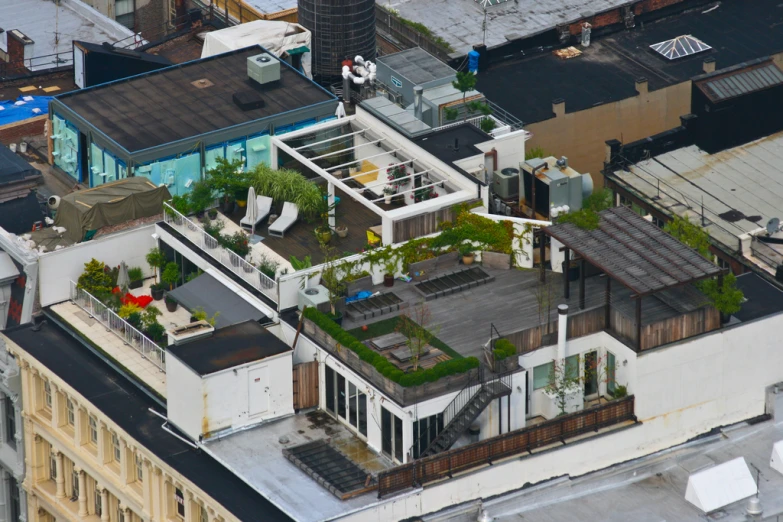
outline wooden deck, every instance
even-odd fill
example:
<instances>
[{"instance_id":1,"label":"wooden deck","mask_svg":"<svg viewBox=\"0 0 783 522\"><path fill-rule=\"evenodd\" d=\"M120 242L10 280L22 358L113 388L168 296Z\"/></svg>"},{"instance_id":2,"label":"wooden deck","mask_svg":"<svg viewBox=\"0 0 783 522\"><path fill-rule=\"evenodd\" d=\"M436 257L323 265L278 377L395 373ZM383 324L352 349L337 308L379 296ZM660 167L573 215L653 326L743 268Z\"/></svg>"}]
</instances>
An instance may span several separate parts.
<instances>
[{"instance_id":1,"label":"wooden deck","mask_svg":"<svg viewBox=\"0 0 783 522\"><path fill-rule=\"evenodd\" d=\"M340 198L340 202L336 208L336 221L338 225L348 226L348 234L346 238L340 238L334 233L329 244L334 250L337 256L357 253L363 251L367 244L366 230L370 227L381 225L381 218L365 206L337 189L336 194ZM268 224L265 220L255 232L264 238L261 242L284 258L289 259L292 255L302 260L306 256L311 256L313 266L323 262L323 255L314 231L317 224L301 219L289 229L284 238L270 237L267 232ZM245 214L245 209L237 209L229 218L237 224ZM282 206L282 202L275 202L272 213L279 215ZM396 204L388 205L381 203L379 207L389 209L396 208Z\"/></svg>"}]
</instances>

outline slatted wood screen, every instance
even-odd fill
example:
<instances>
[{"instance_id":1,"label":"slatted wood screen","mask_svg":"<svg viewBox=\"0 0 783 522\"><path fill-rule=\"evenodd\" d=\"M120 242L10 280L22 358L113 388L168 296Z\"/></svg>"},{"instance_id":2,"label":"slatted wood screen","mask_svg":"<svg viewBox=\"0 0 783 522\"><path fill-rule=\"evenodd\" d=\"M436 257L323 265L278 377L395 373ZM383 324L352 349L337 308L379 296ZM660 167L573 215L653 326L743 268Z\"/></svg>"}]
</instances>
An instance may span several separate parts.
<instances>
[{"instance_id":1,"label":"slatted wood screen","mask_svg":"<svg viewBox=\"0 0 783 522\"><path fill-rule=\"evenodd\" d=\"M319 382L318 364L317 360L293 366L293 395L294 409L299 410L318 406L319 400L319 390L318 386Z\"/></svg>"}]
</instances>

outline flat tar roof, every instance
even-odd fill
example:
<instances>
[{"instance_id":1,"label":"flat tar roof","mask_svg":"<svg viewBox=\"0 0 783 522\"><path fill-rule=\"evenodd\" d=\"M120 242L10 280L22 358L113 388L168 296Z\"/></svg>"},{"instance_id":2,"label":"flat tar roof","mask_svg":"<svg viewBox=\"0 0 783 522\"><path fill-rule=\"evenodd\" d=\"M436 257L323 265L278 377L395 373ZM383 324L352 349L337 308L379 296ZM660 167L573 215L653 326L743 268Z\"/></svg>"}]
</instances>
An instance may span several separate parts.
<instances>
[{"instance_id":1,"label":"flat tar roof","mask_svg":"<svg viewBox=\"0 0 783 522\"><path fill-rule=\"evenodd\" d=\"M276 355L292 351L292 349L258 323L253 321L248 321L218 330L211 336L181 345L168 346L167 351L175 356L201 376L206 375L252 362Z\"/></svg>"},{"instance_id":2,"label":"flat tar roof","mask_svg":"<svg viewBox=\"0 0 783 522\"><path fill-rule=\"evenodd\" d=\"M594 39L589 48L581 48L582 56L566 60L558 58L547 48L543 53L523 59L503 62L478 75L477 90L527 124L553 118L552 103L554 99L564 99L567 113L636 96L635 80L642 77L647 78L650 91L686 81L703 73L703 60L708 57L716 59L716 68L721 69L783 51L783 9L779 9L780 0L755 0L751 10L744 0L723 0L716 8L708 11L709 5L651 23L639 24L633 29ZM711 50L680 59L669 61L649 49L650 45L684 34L691 34L711 46Z\"/></svg>"},{"instance_id":3,"label":"flat tar roof","mask_svg":"<svg viewBox=\"0 0 783 522\"><path fill-rule=\"evenodd\" d=\"M42 172L31 166L27 161L4 145L0 144L0 185L22 181L28 178L40 177Z\"/></svg>"},{"instance_id":4,"label":"flat tar roof","mask_svg":"<svg viewBox=\"0 0 783 522\"><path fill-rule=\"evenodd\" d=\"M287 112L336 99L332 95L284 63L280 67L281 76L279 81L261 85L249 79L247 73L247 58L265 52L259 45L175 66L60 96L55 100L74 112L130 152L134 152ZM264 107L243 111L231 99L235 92L257 90L265 103ZM192 83L207 79L207 87Z\"/></svg>"},{"instance_id":5,"label":"flat tar roof","mask_svg":"<svg viewBox=\"0 0 783 522\"><path fill-rule=\"evenodd\" d=\"M415 85L420 85L432 81L455 75L456 71L429 53L418 47L417 47L377 58L377 62L385 65L394 72L408 80Z\"/></svg>"},{"instance_id":6,"label":"flat tar roof","mask_svg":"<svg viewBox=\"0 0 783 522\"><path fill-rule=\"evenodd\" d=\"M419 146L442 161L461 171L463 170L453 164L454 162L484 153L475 145L491 141L492 137L468 122L436 131L412 140Z\"/></svg>"},{"instance_id":7,"label":"flat tar roof","mask_svg":"<svg viewBox=\"0 0 783 522\"><path fill-rule=\"evenodd\" d=\"M197 451L161 428L162 419L150 412L150 408L160 412L161 406L120 375L107 364L96 356L72 335L49 320L36 332L28 325L3 332L13 341L57 375L147 449L199 487L241 520L292 520L289 516L228 469L205 452Z\"/></svg>"}]
</instances>

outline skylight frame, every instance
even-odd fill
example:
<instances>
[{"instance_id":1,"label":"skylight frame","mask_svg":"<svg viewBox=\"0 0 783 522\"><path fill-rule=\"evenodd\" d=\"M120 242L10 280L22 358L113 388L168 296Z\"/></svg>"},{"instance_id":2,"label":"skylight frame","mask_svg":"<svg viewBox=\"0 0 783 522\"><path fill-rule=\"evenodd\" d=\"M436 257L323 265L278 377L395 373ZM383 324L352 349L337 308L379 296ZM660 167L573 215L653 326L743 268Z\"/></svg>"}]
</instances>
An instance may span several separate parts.
<instances>
[{"instance_id":1,"label":"skylight frame","mask_svg":"<svg viewBox=\"0 0 783 522\"><path fill-rule=\"evenodd\" d=\"M668 60L672 61L708 51L713 48L698 38L689 34L679 36L672 39L657 43L649 46L652 50Z\"/></svg>"}]
</instances>

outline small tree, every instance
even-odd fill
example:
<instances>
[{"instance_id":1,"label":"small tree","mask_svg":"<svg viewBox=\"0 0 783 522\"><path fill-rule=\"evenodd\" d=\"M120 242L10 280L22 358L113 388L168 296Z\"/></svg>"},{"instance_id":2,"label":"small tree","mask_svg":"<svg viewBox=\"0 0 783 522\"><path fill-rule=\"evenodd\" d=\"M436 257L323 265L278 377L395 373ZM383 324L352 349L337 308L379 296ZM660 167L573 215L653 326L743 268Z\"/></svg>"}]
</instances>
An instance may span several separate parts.
<instances>
[{"instance_id":1,"label":"small tree","mask_svg":"<svg viewBox=\"0 0 783 522\"><path fill-rule=\"evenodd\" d=\"M466 71L457 72L456 80L452 82L453 87L463 93L462 104L465 110L463 120L467 120L468 108L465 104L466 102L466 96L468 92L474 90L477 82L477 78L472 72Z\"/></svg>"},{"instance_id":2,"label":"small tree","mask_svg":"<svg viewBox=\"0 0 783 522\"><path fill-rule=\"evenodd\" d=\"M712 305L722 314L726 316L739 312L744 298L744 294L741 289L736 288L736 276L730 273L723 277L722 285L717 279L711 279L701 282L699 285L700 290L710 299Z\"/></svg>"},{"instance_id":3,"label":"small tree","mask_svg":"<svg viewBox=\"0 0 783 522\"><path fill-rule=\"evenodd\" d=\"M112 290L112 279L110 273L107 272L105 264L93 258L89 262L84 264L84 271L79 277L77 283L77 287L83 289L94 296L99 298L107 294L111 294Z\"/></svg>"},{"instance_id":4,"label":"small tree","mask_svg":"<svg viewBox=\"0 0 783 522\"><path fill-rule=\"evenodd\" d=\"M711 257L709 250L710 245L709 236L706 231L684 218L676 217L672 220L664 225L664 230L678 240L688 246L698 251L704 257L710 259Z\"/></svg>"},{"instance_id":5,"label":"small tree","mask_svg":"<svg viewBox=\"0 0 783 522\"><path fill-rule=\"evenodd\" d=\"M569 394L583 385L584 379L584 374L579 369L579 363L576 367L568 365L564 359L559 360L553 360L549 375L549 381L545 389L548 394L554 396L556 404L559 410L559 415L563 415L570 412L566 412Z\"/></svg>"},{"instance_id":6,"label":"small tree","mask_svg":"<svg viewBox=\"0 0 783 522\"><path fill-rule=\"evenodd\" d=\"M225 196L240 198L244 199L252 179L252 174L244 170L244 162L240 159L235 159L230 161L222 157L216 157L215 160L217 164L214 168L208 170L206 180L208 185L212 190Z\"/></svg>"},{"instance_id":7,"label":"small tree","mask_svg":"<svg viewBox=\"0 0 783 522\"><path fill-rule=\"evenodd\" d=\"M555 292L551 277L547 277L544 283L540 279L535 291L535 295L538 307L539 325L542 326L546 325L545 335L550 333L551 315L551 310L555 300ZM543 260L541 266L541 271L545 271Z\"/></svg>"},{"instance_id":8,"label":"small tree","mask_svg":"<svg viewBox=\"0 0 783 522\"><path fill-rule=\"evenodd\" d=\"M417 306L413 307L412 313L403 312L399 317L399 320L396 331L406 337L405 342L410 351L414 372L418 370L419 360L424 353L427 346L435 335L427 329L427 325L430 323L431 315L429 308L423 301Z\"/></svg>"},{"instance_id":9,"label":"small tree","mask_svg":"<svg viewBox=\"0 0 783 522\"><path fill-rule=\"evenodd\" d=\"M153 276L157 282L157 275L158 269L162 269L165 265L167 260L160 248L155 247L150 250L146 256L146 260L148 264L153 271Z\"/></svg>"},{"instance_id":10,"label":"small tree","mask_svg":"<svg viewBox=\"0 0 783 522\"><path fill-rule=\"evenodd\" d=\"M594 378L598 384L608 386L611 381L615 379L617 367L617 363L612 367L609 363L608 356L594 357L589 363L585 365L584 374L585 380L590 380ZM598 399L601 404L602 395L599 387Z\"/></svg>"},{"instance_id":11,"label":"small tree","mask_svg":"<svg viewBox=\"0 0 783 522\"><path fill-rule=\"evenodd\" d=\"M161 275L161 280L169 286L169 290L173 290L173 286L179 280L180 276L180 270L179 266L174 262L169 262L165 267Z\"/></svg>"},{"instance_id":12,"label":"small tree","mask_svg":"<svg viewBox=\"0 0 783 522\"><path fill-rule=\"evenodd\" d=\"M346 289L346 285L343 272L336 262L338 258L335 253L334 249L329 247L325 243L321 243L320 247L324 258L324 268L322 272L321 279L323 286L327 289L330 305L331 313L333 317L337 317L337 305Z\"/></svg>"}]
</instances>

